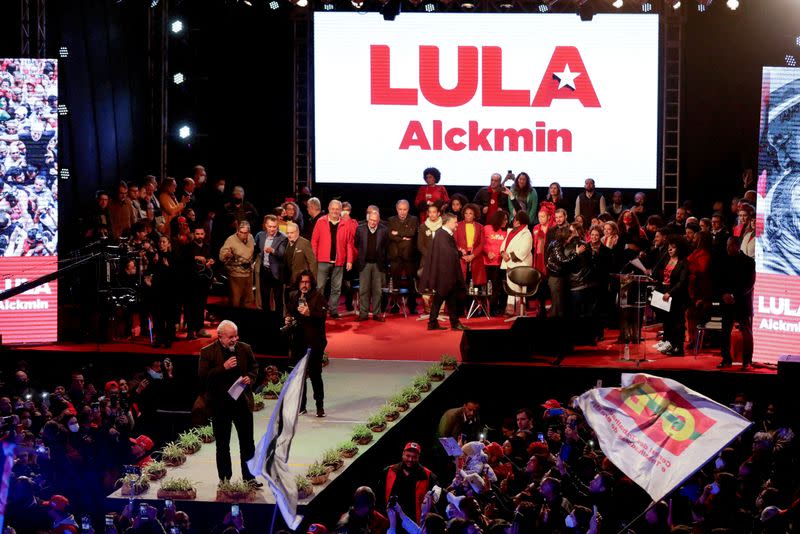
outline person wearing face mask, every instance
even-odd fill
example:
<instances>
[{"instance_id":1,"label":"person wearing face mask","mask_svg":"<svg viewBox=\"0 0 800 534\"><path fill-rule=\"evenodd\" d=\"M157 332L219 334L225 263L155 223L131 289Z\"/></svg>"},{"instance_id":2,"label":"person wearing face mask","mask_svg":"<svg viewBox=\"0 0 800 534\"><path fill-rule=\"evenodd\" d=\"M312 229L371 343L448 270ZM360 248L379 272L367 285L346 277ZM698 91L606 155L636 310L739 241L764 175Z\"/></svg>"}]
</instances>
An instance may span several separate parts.
<instances>
[{"instance_id":1,"label":"person wearing face mask","mask_svg":"<svg viewBox=\"0 0 800 534\"><path fill-rule=\"evenodd\" d=\"M225 204L224 209L227 229L233 231L244 221L248 222L251 227L257 227L259 220L259 216L258 212L253 204L245 199L245 193L244 188L236 185L233 189L230 201Z\"/></svg>"},{"instance_id":2,"label":"person wearing face mask","mask_svg":"<svg viewBox=\"0 0 800 534\"><path fill-rule=\"evenodd\" d=\"M252 413L254 405L252 388L258 374L258 365L250 345L239 341L238 328L232 321L224 320L218 326L218 337L215 342L201 349L198 374L201 391L205 392L211 417L216 445L216 464L219 480L230 480L233 474L230 453L231 425L236 428L239 443L242 478L257 487L262 487L261 483L257 482L246 464L254 456L255 450ZM229 389L238 381L245 388L235 400L229 393Z\"/></svg>"},{"instance_id":3,"label":"person wearing face mask","mask_svg":"<svg viewBox=\"0 0 800 534\"><path fill-rule=\"evenodd\" d=\"M215 263L211 253L210 246L205 242L206 232L204 228L198 226L192 234L193 240L183 248L183 267L184 274L183 278L186 282L184 298L185 305L184 312L188 330L187 341L201 337L207 338L211 336L203 329L205 308L213 274L212 270Z\"/></svg>"}]
</instances>

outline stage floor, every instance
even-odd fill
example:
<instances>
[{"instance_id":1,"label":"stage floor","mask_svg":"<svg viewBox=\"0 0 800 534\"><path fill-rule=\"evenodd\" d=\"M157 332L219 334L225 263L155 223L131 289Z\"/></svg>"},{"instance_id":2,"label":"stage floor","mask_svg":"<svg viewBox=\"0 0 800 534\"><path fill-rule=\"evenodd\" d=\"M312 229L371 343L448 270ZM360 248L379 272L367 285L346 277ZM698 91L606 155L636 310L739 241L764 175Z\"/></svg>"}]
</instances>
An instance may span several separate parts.
<instances>
[{"instance_id":1,"label":"stage floor","mask_svg":"<svg viewBox=\"0 0 800 534\"><path fill-rule=\"evenodd\" d=\"M327 418L316 418L310 409L308 414L301 416L292 445L289 464L293 473L304 474L307 467L327 449L349 439L354 424L363 422L390 397L411 383L414 376L427 368L428 363L413 361L384 361L349 359L335 359L323 371L325 386L325 406ZM167 477L186 477L197 484L197 501L216 501L217 476L215 462L216 444L205 444L199 452L189 456L182 466L168 469ZM254 428L256 445L265 431L271 413L276 401L267 401L264 409L254 414ZM335 479L394 426L395 421L382 433L373 434L375 438L370 444L359 448L359 453L355 458L345 461L344 467L330 476ZM231 440L231 451L235 479L240 479L238 439L234 430ZM264 504L274 504L274 499L266 484L252 502ZM153 482L148 491L136 498L143 499L155 499L161 482ZM114 499L125 499L118 490L107 497ZM316 493L303 503L311 502L320 490L316 488ZM309 391L309 407L313 407L313 400ZM432 383L434 389L444 382ZM412 410L420 404L412 404ZM424 402L428 392L420 402ZM405 412L399 420L410 412Z\"/></svg>"}]
</instances>

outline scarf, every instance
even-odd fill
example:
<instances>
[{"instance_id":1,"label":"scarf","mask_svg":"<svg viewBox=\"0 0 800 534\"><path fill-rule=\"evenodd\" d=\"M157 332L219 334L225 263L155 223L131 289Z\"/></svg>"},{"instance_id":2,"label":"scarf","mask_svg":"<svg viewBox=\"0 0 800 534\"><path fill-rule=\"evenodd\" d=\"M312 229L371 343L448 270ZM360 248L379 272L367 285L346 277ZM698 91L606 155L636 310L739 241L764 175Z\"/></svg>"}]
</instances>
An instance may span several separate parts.
<instances>
[{"instance_id":1,"label":"scarf","mask_svg":"<svg viewBox=\"0 0 800 534\"><path fill-rule=\"evenodd\" d=\"M527 228L527 225L520 224L516 229L514 229L509 233L501 252L505 253L507 248L516 235L526 228Z\"/></svg>"},{"instance_id":2,"label":"scarf","mask_svg":"<svg viewBox=\"0 0 800 534\"><path fill-rule=\"evenodd\" d=\"M435 222L431 221L430 219L426 219L424 223L427 229L426 232L427 235L432 236L436 231L442 227L442 221L441 217Z\"/></svg>"}]
</instances>

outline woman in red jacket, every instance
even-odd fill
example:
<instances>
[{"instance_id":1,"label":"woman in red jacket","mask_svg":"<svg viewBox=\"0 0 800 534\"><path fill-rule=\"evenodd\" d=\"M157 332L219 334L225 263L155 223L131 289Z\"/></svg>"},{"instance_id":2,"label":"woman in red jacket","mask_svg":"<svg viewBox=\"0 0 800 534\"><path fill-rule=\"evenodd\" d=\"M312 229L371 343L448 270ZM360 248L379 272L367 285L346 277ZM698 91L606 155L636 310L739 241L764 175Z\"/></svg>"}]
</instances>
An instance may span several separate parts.
<instances>
[{"instance_id":1,"label":"woman in red jacket","mask_svg":"<svg viewBox=\"0 0 800 534\"><path fill-rule=\"evenodd\" d=\"M414 203L420 215L420 223L424 222L427 215L427 207L433 204L437 204L443 206L447 204L450 200L447 192L444 186L437 185L441 178L441 174L439 170L435 168L428 168L424 170L423 175L426 185L420 187L416 196Z\"/></svg>"},{"instance_id":2,"label":"woman in red jacket","mask_svg":"<svg viewBox=\"0 0 800 534\"><path fill-rule=\"evenodd\" d=\"M483 227L483 260L487 278L492 284L492 294L490 301L491 315L498 316L503 314L507 299L503 289L503 282L505 275L500 268L502 260L501 247L507 236L508 213L499 208L491 217L488 224Z\"/></svg>"},{"instance_id":3,"label":"woman in red jacket","mask_svg":"<svg viewBox=\"0 0 800 534\"><path fill-rule=\"evenodd\" d=\"M554 225L555 205L549 201L542 201L538 213L538 223L533 228L532 234L533 240L533 267L537 269L543 276L543 280L547 279L546 257L547 241L547 232ZM548 293L546 284L541 284L534 298L538 301L539 307L538 317L546 317L546 302Z\"/></svg>"},{"instance_id":4,"label":"woman in red jacket","mask_svg":"<svg viewBox=\"0 0 800 534\"><path fill-rule=\"evenodd\" d=\"M477 220L481 212L480 208L474 204L468 204L462 208L464 217L463 221L459 222L455 232L456 245L461 255L461 265L467 284L470 280L475 287L485 285L487 281L486 271L484 266L483 243L484 236L483 227ZM472 273L469 277L467 272Z\"/></svg>"},{"instance_id":5,"label":"woman in red jacket","mask_svg":"<svg viewBox=\"0 0 800 534\"><path fill-rule=\"evenodd\" d=\"M689 299L686 311L686 317L688 332L687 348L693 347L696 341L697 325L705 321L711 308L712 294L711 261L712 261L711 252L713 238L709 232L701 231L696 234L694 248L687 258L689 273L689 280L688 285Z\"/></svg>"}]
</instances>

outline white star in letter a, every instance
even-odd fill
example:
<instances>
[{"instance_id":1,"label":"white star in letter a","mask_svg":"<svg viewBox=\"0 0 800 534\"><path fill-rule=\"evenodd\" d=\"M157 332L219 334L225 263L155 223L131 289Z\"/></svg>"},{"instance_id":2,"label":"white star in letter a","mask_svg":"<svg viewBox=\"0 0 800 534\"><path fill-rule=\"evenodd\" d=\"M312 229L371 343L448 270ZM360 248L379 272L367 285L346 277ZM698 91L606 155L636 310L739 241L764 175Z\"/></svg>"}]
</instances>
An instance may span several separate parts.
<instances>
[{"instance_id":1,"label":"white star in letter a","mask_svg":"<svg viewBox=\"0 0 800 534\"><path fill-rule=\"evenodd\" d=\"M579 72L571 72L567 63L563 72L554 72L554 76L556 76L559 80L559 84L558 89L568 86L574 90L576 89L575 84L575 78L582 74Z\"/></svg>"}]
</instances>

